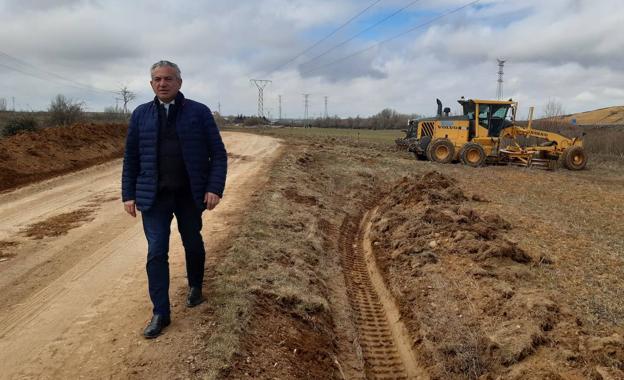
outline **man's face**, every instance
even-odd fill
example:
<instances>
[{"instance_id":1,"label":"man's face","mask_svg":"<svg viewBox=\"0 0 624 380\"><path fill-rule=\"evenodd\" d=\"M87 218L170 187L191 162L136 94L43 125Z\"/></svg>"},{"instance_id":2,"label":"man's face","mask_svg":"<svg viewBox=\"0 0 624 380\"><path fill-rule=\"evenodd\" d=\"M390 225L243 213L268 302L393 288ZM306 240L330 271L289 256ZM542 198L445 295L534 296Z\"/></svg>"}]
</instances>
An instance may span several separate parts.
<instances>
[{"instance_id":1,"label":"man's face","mask_svg":"<svg viewBox=\"0 0 624 380\"><path fill-rule=\"evenodd\" d=\"M163 66L155 69L152 73L152 79L150 83L156 96L162 101L167 103L173 100L176 96L180 89L183 81L176 76L176 71L171 67L167 66Z\"/></svg>"}]
</instances>

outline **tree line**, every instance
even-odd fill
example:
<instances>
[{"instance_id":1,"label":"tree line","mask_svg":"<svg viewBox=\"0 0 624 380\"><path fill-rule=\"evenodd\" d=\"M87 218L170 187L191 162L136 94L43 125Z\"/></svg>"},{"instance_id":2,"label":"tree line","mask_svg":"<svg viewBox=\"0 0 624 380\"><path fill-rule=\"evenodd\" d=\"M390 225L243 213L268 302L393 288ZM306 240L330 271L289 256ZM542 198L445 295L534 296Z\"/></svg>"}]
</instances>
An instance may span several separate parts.
<instances>
[{"instance_id":1,"label":"tree line","mask_svg":"<svg viewBox=\"0 0 624 380\"><path fill-rule=\"evenodd\" d=\"M338 128L361 129L383 130L390 129L405 129L409 120L423 117L418 114L402 114L390 108L386 108L376 114L365 118L359 116L346 118L341 118L337 116L307 120L308 126L323 128Z\"/></svg>"}]
</instances>

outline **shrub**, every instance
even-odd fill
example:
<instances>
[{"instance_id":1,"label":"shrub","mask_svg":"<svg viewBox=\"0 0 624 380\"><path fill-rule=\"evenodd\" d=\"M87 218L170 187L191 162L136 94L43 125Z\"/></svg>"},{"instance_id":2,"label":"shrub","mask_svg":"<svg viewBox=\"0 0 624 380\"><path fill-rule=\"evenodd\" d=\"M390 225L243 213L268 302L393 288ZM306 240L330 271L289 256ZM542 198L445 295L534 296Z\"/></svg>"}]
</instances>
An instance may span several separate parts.
<instances>
[{"instance_id":1,"label":"shrub","mask_svg":"<svg viewBox=\"0 0 624 380\"><path fill-rule=\"evenodd\" d=\"M35 131L38 126L37 120L31 116L20 116L8 120L2 132L2 136L6 137L15 135L19 133Z\"/></svg>"},{"instance_id":2,"label":"shrub","mask_svg":"<svg viewBox=\"0 0 624 380\"><path fill-rule=\"evenodd\" d=\"M226 126L227 122L228 121L217 112L213 112L213 117L215 122L220 129Z\"/></svg>"},{"instance_id":3,"label":"shrub","mask_svg":"<svg viewBox=\"0 0 624 380\"><path fill-rule=\"evenodd\" d=\"M265 118L262 118L254 116L255 117L249 117L244 119L243 124L245 126L251 126L266 125L270 124L269 120Z\"/></svg>"},{"instance_id":4,"label":"shrub","mask_svg":"<svg viewBox=\"0 0 624 380\"><path fill-rule=\"evenodd\" d=\"M52 125L63 126L71 125L83 119L84 115L84 103L72 100L67 98L63 95L59 94L52 101L48 110L50 114L50 121Z\"/></svg>"},{"instance_id":5,"label":"shrub","mask_svg":"<svg viewBox=\"0 0 624 380\"><path fill-rule=\"evenodd\" d=\"M593 127L587 129L586 135L583 139L585 148L590 153L605 155L615 158L624 158L624 128L618 127Z\"/></svg>"},{"instance_id":6,"label":"shrub","mask_svg":"<svg viewBox=\"0 0 624 380\"><path fill-rule=\"evenodd\" d=\"M98 118L105 121L116 122L124 122L128 121L130 117L130 113L124 113L123 110L118 107L114 106L104 108L104 113L98 114Z\"/></svg>"}]
</instances>

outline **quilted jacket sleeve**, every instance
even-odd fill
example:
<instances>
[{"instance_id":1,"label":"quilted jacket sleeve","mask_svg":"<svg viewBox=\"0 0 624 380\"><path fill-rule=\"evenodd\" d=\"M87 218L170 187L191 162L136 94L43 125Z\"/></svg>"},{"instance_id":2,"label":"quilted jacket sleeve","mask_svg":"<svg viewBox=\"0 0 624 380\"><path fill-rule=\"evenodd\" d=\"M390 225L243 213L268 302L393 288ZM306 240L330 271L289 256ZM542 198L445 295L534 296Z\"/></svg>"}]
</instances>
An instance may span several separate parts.
<instances>
[{"instance_id":1,"label":"quilted jacket sleeve","mask_svg":"<svg viewBox=\"0 0 624 380\"><path fill-rule=\"evenodd\" d=\"M215 122L211 111L207 108L207 114L204 120L205 126L207 130L208 141L208 145L211 161L206 191L216 194L222 197L225 186L227 171L227 153L218 128Z\"/></svg>"},{"instance_id":2,"label":"quilted jacket sleeve","mask_svg":"<svg viewBox=\"0 0 624 380\"><path fill-rule=\"evenodd\" d=\"M138 109L133 112L130 120L126 142L123 164L122 177L122 201L125 202L129 200L136 200L136 183L140 168L139 155L139 138L138 115Z\"/></svg>"}]
</instances>

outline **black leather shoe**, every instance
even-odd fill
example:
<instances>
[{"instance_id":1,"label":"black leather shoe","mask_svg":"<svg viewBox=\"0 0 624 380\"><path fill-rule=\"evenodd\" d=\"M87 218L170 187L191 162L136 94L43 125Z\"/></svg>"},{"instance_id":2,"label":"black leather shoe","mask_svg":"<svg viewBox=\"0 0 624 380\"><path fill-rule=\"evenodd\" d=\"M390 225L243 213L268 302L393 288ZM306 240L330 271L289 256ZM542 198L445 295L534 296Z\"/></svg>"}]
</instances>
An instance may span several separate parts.
<instances>
[{"instance_id":1,"label":"black leather shoe","mask_svg":"<svg viewBox=\"0 0 624 380\"><path fill-rule=\"evenodd\" d=\"M202 291L201 287L190 287L189 292L186 303L187 307L194 307L202 303L205 299L203 298Z\"/></svg>"},{"instance_id":2,"label":"black leather shoe","mask_svg":"<svg viewBox=\"0 0 624 380\"><path fill-rule=\"evenodd\" d=\"M162 315L155 314L148 325L144 330L143 334L145 338L150 339L155 338L161 334L163 329L171 323L170 317Z\"/></svg>"}]
</instances>

